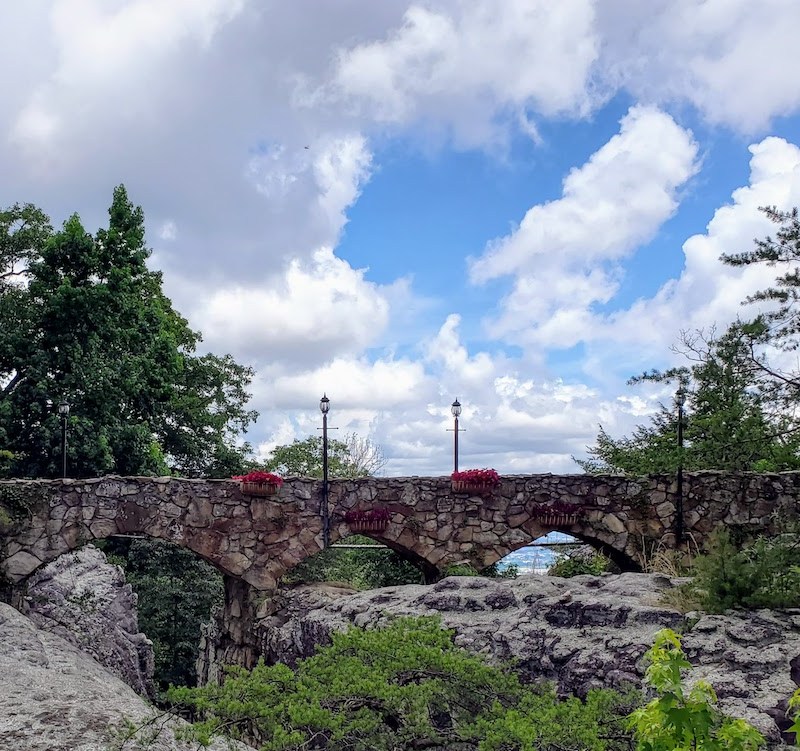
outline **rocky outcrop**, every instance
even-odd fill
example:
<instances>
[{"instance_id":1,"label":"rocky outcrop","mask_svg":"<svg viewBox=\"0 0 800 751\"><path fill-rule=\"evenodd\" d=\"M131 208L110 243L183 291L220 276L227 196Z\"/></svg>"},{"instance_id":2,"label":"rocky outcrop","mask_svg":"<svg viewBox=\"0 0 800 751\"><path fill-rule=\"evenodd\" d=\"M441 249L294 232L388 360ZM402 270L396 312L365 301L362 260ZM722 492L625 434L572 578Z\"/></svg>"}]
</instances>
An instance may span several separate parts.
<instances>
[{"instance_id":1,"label":"rocky outcrop","mask_svg":"<svg viewBox=\"0 0 800 751\"><path fill-rule=\"evenodd\" d=\"M533 575L511 580L462 577L450 577L432 586L393 587L356 593L324 586L310 586L282 592L275 613L261 620L255 632L255 649L269 661L295 662L329 641L331 632L351 626L374 627L397 615L440 615L444 625L455 630L457 644L495 660L512 660L525 680L553 680L561 693L584 695L591 687L622 687L628 684L641 685L645 667L642 657L660 628L669 627L684 632L683 647L694 667L692 679L707 678L717 690L723 710L751 721L775 744L788 724L785 720L786 701L800 683L800 610L733 612L723 615L683 614L659 603L673 582L661 575L625 574L565 579ZM206 641L206 673L214 677L213 638L211 634Z\"/></svg>"},{"instance_id":2,"label":"rocky outcrop","mask_svg":"<svg viewBox=\"0 0 800 751\"><path fill-rule=\"evenodd\" d=\"M65 555L36 572L29 580L23 610L36 626L64 638L92 657L140 694L153 697L155 693L153 678L154 661L152 644L138 628L137 600L120 567L109 564L102 552L89 545L78 551Z\"/></svg>"},{"instance_id":3,"label":"rocky outcrop","mask_svg":"<svg viewBox=\"0 0 800 751\"><path fill-rule=\"evenodd\" d=\"M9 606L0 603L0 748L4 751L100 751L189 751L197 746L176 741L175 729L183 725L182 721L156 711L129 687L72 644L52 633L39 629L27 618ZM131 738L126 727L126 720L143 729ZM217 743L211 747L219 751L229 748L227 744Z\"/></svg>"}]
</instances>

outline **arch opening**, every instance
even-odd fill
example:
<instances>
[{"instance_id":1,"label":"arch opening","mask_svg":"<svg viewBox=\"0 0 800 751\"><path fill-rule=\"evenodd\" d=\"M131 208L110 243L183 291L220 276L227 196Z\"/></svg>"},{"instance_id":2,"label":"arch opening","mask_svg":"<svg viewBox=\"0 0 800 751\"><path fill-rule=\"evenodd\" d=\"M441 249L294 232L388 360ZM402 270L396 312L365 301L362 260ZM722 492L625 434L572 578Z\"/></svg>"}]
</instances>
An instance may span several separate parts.
<instances>
[{"instance_id":1,"label":"arch opening","mask_svg":"<svg viewBox=\"0 0 800 751\"><path fill-rule=\"evenodd\" d=\"M152 641L155 660L154 680L159 691L165 691L170 684L192 686L197 684L196 664L199 653L202 627L211 621L213 611L224 603L223 572L196 552L165 539L143 535L114 535L94 544L104 552L109 562L122 566L127 582L137 595L139 628Z\"/></svg>"},{"instance_id":2,"label":"arch opening","mask_svg":"<svg viewBox=\"0 0 800 751\"><path fill-rule=\"evenodd\" d=\"M516 567L518 574L547 574L552 568L554 575L573 575L577 573L593 573L598 574L604 571L641 571L641 566L624 553L615 549L600 539L573 531L569 532L553 529L518 546L494 564L499 572L507 572Z\"/></svg>"},{"instance_id":3,"label":"arch opening","mask_svg":"<svg viewBox=\"0 0 800 751\"><path fill-rule=\"evenodd\" d=\"M326 582L343 584L356 589L370 589L388 586L424 583L438 579L438 571L418 554L382 537L359 533L350 534L336 540L332 546L306 558L281 576L280 584L291 586Z\"/></svg>"}]
</instances>

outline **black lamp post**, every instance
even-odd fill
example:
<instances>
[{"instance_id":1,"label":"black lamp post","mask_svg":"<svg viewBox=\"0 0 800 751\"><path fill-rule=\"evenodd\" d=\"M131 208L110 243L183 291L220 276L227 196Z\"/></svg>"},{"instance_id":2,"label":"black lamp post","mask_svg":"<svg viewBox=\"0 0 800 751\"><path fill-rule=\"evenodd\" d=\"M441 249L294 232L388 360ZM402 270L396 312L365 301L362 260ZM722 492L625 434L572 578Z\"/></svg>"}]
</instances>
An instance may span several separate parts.
<instances>
[{"instance_id":1,"label":"black lamp post","mask_svg":"<svg viewBox=\"0 0 800 751\"><path fill-rule=\"evenodd\" d=\"M330 541L330 526L328 500L328 453L327 430L327 417L330 407L330 401L324 393L320 401L320 408L323 418L323 424L322 428L323 434L322 459L323 463L323 486L322 507L323 529L323 544L324 548L328 548Z\"/></svg>"},{"instance_id":2,"label":"black lamp post","mask_svg":"<svg viewBox=\"0 0 800 751\"><path fill-rule=\"evenodd\" d=\"M67 478L67 422L70 410L70 404L63 400L57 406L58 413L61 419L62 447L62 478Z\"/></svg>"},{"instance_id":3,"label":"black lamp post","mask_svg":"<svg viewBox=\"0 0 800 751\"><path fill-rule=\"evenodd\" d=\"M683 446L684 408L686 397L686 392L681 384L676 393L675 400L677 406L678 414L677 434L678 454L677 484L676 493L676 511L675 530L676 542L678 546L683 542L684 538L683 497Z\"/></svg>"},{"instance_id":4,"label":"black lamp post","mask_svg":"<svg viewBox=\"0 0 800 751\"><path fill-rule=\"evenodd\" d=\"M458 440L459 428L459 415L461 414L462 408L457 397L451 406L451 412L454 417L454 472L458 472L459 454Z\"/></svg>"}]
</instances>

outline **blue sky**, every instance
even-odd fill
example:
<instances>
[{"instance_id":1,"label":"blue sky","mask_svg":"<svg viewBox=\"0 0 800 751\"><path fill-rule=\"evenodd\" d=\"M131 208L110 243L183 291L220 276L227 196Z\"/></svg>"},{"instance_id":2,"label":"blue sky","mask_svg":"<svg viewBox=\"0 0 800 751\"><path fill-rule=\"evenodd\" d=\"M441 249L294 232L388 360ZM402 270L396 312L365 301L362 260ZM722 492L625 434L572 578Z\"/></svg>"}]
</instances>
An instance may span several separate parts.
<instances>
[{"instance_id":1,"label":"blue sky","mask_svg":"<svg viewBox=\"0 0 800 751\"><path fill-rule=\"evenodd\" d=\"M259 453L316 431L321 392L332 398L331 422L382 445L389 474L443 474L451 465L450 402L463 401L462 466L493 466L502 472L576 471L572 458L592 443L600 425L621 436L671 397L668 388L629 388L628 376L678 362L670 347L684 330L722 328L742 312L740 300L772 279L770 269L731 269L718 262L720 252L743 250L771 230L758 205L800 205L799 4L794 0L561 0L419 0L298 0L292 3L262 0L39 0L0 8L0 27L7 29L0 103L0 205L31 200L58 222L77 210L91 230L103 223L113 187L122 182L146 213L152 266L163 270L166 291L213 351L229 353L254 367L253 406L262 415L248 437Z\"/></svg>"}]
</instances>

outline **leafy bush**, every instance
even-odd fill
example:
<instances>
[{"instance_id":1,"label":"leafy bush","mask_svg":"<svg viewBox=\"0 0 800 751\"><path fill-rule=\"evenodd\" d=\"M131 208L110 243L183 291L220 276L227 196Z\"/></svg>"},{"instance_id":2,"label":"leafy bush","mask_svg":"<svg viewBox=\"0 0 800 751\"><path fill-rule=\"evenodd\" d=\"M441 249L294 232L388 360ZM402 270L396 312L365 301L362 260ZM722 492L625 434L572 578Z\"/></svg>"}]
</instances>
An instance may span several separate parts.
<instances>
[{"instance_id":1,"label":"leafy bush","mask_svg":"<svg viewBox=\"0 0 800 751\"><path fill-rule=\"evenodd\" d=\"M784 608L800 606L800 535L788 533L774 538L759 537L752 545L744 547L735 545L728 530L721 528L712 535L707 554L698 558L695 568L695 586L699 594L701 608L710 612L719 613L734 607L755 608Z\"/></svg>"},{"instance_id":2,"label":"leafy bush","mask_svg":"<svg viewBox=\"0 0 800 751\"><path fill-rule=\"evenodd\" d=\"M633 730L638 751L751 751L763 744L763 738L758 731L742 719L735 719L725 716L716 707L717 698L710 684L699 680L688 690L683 684L681 670L691 667L681 649L680 638L671 629L664 629L656 635L654 646L645 655L650 663L644 679L659 695L645 706L634 711L629 718L629 728Z\"/></svg>"},{"instance_id":3,"label":"leafy bush","mask_svg":"<svg viewBox=\"0 0 800 751\"><path fill-rule=\"evenodd\" d=\"M423 582L423 574L421 570L405 559L397 552L386 549L354 549L331 547L305 560L281 578L284 584L291 584L322 582L343 582L357 589L367 589ZM347 538L347 543L358 544L370 544L375 542L371 538L359 535L352 535Z\"/></svg>"},{"instance_id":4,"label":"leafy bush","mask_svg":"<svg viewBox=\"0 0 800 751\"><path fill-rule=\"evenodd\" d=\"M298 751L302 749L351 749L355 751L385 751L414 748L495 751L603 750L628 747L622 716L628 711L617 694L609 691L591 691L585 703L575 698L559 702L552 688L534 689L523 686L510 670L488 665L484 660L454 645L452 632L441 629L438 618L399 618L383 628L367 631L355 628L333 637L333 643L300 663L295 671L282 664L267 666L261 663L251 673L236 667L222 686L170 690L170 699L203 717L191 732L204 744L220 730L271 751Z\"/></svg>"},{"instance_id":5,"label":"leafy bush","mask_svg":"<svg viewBox=\"0 0 800 751\"><path fill-rule=\"evenodd\" d=\"M795 721L787 730L795 734L795 745L800 744L800 689L797 689L789 701L788 710L789 716Z\"/></svg>"},{"instance_id":6,"label":"leafy bush","mask_svg":"<svg viewBox=\"0 0 800 751\"><path fill-rule=\"evenodd\" d=\"M556 553L556 560L547 570L547 575L567 578L583 574L598 575L606 571L609 567L610 563L608 559L598 552L585 546L562 552Z\"/></svg>"}]
</instances>

